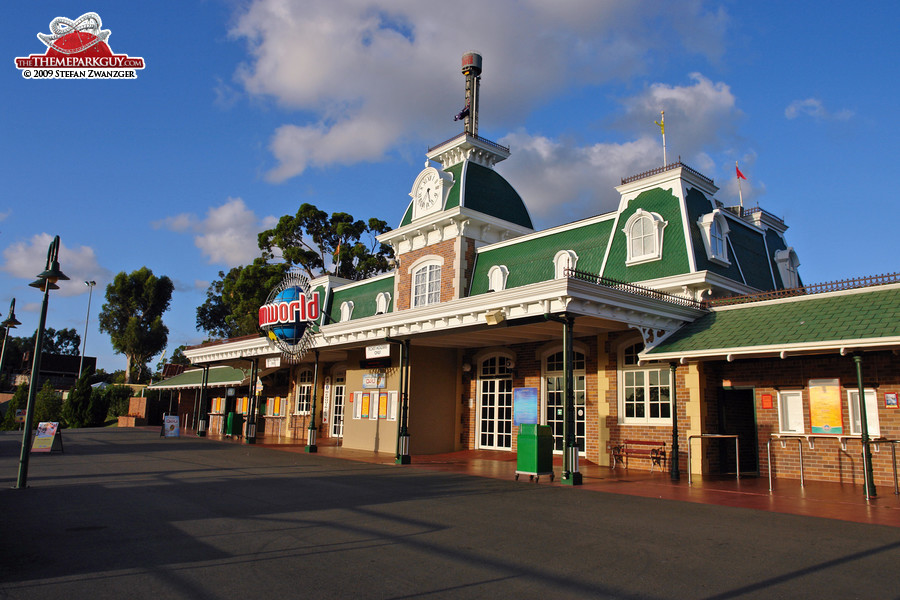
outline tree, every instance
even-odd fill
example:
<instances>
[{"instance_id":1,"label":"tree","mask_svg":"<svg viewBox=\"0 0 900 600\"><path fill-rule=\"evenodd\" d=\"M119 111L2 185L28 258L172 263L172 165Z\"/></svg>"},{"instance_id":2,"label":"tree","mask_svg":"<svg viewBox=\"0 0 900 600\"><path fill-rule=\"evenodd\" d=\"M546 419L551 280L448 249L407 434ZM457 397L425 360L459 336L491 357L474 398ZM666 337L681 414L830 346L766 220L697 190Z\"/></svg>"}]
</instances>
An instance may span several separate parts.
<instances>
[{"instance_id":1,"label":"tree","mask_svg":"<svg viewBox=\"0 0 900 600\"><path fill-rule=\"evenodd\" d=\"M233 268L227 273L219 272L220 279L213 282L207 290L207 299L197 310L196 324L198 329L205 331L213 337L229 338L258 333L258 308L265 303L269 293L283 278L289 267L283 263L274 264L268 263L262 258L257 258L252 264Z\"/></svg>"},{"instance_id":2,"label":"tree","mask_svg":"<svg viewBox=\"0 0 900 600\"><path fill-rule=\"evenodd\" d=\"M172 356L170 357L169 364L174 364L187 366L191 364L190 360L183 353L186 347L185 345L181 345L176 348L173 352Z\"/></svg>"},{"instance_id":3,"label":"tree","mask_svg":"<svg viewBox=\"0 0 900 600\"><path fill-rule=\"evenodd\" d=\"M90 406L92 394L92 389L90 383L91 373L91 369L85 369L70 392L67 399L62 408L62 416L68 426L73 428L84 427L92 425L90 417Z\"/></svg>"},{"instance_id":4,"label":"tree","mask_svg":"<svg viewBox=\"0 0 900 600\"><path fill-rule=\"evenodd\" d=\"M14 430L18 428L19 424L15 423L15 414L17 409L26 409L28 394L28 385L24 383L18 386L13 396L7 405L7 410L1 425L0 429L5 430Z\"/></svg>"},{"instance_id":5,"label":"tree","mask_svg":"<svg viewBox=\"0 0 900 600\"><path fill-rule=\"evenodd\" d=\"M294 216L284 215L274 228L260 233L258 237L259 246L265 259L269 260L276 257L276 247L287 263L301 269L311 279L324 274L330 274L353 280L360 280L390 269L393 252L390 247L378 242L374 237L389 230L387 222L374 218L365 221L355 220L348 213L336 212L330 216L313 205L304 202Z\"/></svg>"},{"instance_id":6,"label":"tree","mask_svg":"<svg viewBox=\"0 0 900 600\"><path fill-rule=\"evenodd\" d=\"M60 395L48 379L37 393L34 408L34 423L47 422L58 422L61 420L62 406L62 400Z\"/></svg>"},{"instance_id":7,"label":"tree","mask_svg":"<svg viewBox=\"0 0 900 600\"><path fill-rule=\"evenodd\" d=\"M99 330L109 334L115 351L126 356L125 383L131 383L132 373L136 369L137 380L141 378L146 364L150 358L161 351L167 343L168 328L163 324L162 315L169 307L174 286L169 278L165 276L157 278L147 266L128 274L120 272L106 289L106 300L99 317Z\"/></svg>"}]
</instances>

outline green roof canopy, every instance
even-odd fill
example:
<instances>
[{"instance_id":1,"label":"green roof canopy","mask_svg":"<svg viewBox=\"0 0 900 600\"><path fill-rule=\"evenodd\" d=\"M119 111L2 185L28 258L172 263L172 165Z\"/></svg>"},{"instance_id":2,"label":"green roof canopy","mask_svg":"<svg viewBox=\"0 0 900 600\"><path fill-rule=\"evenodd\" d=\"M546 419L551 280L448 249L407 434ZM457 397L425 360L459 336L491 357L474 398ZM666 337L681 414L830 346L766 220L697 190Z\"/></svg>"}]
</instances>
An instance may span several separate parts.
<instances>
[{"instance_id":1,"label":"green roof canopy","mask_svg":"<svg viewBox=\"0 0 900 600\"><path fill-rule=\"evenodd\" d=\"M221 387L241 384L247 375L243 369L224 366L210 367L207 383L207 387ZM184 372L165 380L151 384L149 387L155 389L181 389L200 388L202 383L203 368Z\"/></svg>"}]
</instances>

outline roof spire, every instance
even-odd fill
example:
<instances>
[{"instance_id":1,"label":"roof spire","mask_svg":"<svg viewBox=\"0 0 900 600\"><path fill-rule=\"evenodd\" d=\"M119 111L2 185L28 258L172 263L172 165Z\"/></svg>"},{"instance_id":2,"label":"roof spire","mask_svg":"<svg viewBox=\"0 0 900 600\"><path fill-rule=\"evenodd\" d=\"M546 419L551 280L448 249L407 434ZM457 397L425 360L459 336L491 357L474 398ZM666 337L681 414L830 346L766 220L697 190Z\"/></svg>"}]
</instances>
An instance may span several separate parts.
<instances>
[{"instance_id":1,"label":"roof spire","mask_svg":"<svg viewBox=\"0 0 900 600\"><path fill-rule=\"evenodd\" d=\"M482 56L476 52L468 52L463 55L461 71L464 76L466 81L465 88L465 107L460 114L464 117L465 133L477 137L478 133L478 108L480 77L482 70Z\"/></svg>"}]
</instances>

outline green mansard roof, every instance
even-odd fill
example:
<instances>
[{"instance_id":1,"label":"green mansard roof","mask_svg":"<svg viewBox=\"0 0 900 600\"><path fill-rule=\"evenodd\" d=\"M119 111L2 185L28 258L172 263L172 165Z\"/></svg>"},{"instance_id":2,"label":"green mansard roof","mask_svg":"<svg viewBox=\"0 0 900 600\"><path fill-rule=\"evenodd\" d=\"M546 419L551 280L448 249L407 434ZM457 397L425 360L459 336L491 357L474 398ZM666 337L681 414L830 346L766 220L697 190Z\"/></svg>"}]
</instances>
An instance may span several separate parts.
<instances>
[{"instance_id":1,"label":"green mansard roof","mask_svg":"<svg viewBox=\"0 0 900 600\"><path fill-rule=\"evenodd\" d=\"M473 296L487 292L489 287L488 274L490 268L496 265L506 266L509 271L506 289L554 279L554 257L560 250L573 250L578 257L577 269L593 273L599 273L614 220L614 215L606 215L574 223L541 233L529 235L491 247L485 247L478 252L469 295Z\"/></svg>"},{"instance_id":2,"label":"green mansard roof","mask_svg":"<svg viewBox=\"0 0 900 600\"><path fill-rule=\"evenodd\" d=\"M387 308L387 312L393 312L394 275L390 274L380 276L361 282L343 285L334 289L329 309L328 323L335 323L340 321L340 307L343 302L352 301L354 306L351 316L351 320L372 316L376 314L376 298L379 293L386 292L391 295L390 301Z\"/></svg>"},{"instance_id":3,"label":"green mansard roof","mask_svg":"<svg viewBox=\"0 0 900 600\"><path fill-rule=\"evenodd\" d=\"M445 171L453 175L454 182L449 191L443 210L447 210L460 206L531 229L533 229L533 223L524 202L512 186L497 171L467 160L449 167ZM401 222L400 227L410 224L412 220L412 203L410 203Z\"/></svg>"}]
</instances>

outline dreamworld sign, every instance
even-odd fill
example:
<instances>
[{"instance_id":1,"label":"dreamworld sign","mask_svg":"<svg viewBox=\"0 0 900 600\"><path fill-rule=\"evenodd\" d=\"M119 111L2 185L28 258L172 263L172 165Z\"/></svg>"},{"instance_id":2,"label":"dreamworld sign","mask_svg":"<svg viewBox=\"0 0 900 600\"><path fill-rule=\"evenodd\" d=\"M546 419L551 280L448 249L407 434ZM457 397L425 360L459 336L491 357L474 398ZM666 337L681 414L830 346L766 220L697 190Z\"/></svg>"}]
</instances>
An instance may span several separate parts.
<instances>
[{"instance_id":1,"label":"dreamworld sign","mask_svg":"<svg viewBox=\"0 0 900 600\"><path fill-rule=\"evenodd\" d=\"M288 358L300 359L309 349L314 329L314 325L320 315L319 292L309 292L309 283L306 277L298 273L289 273L282 282L271 291L266 303L259 308L259 326Z\"/></svg>"}]
</instances>

